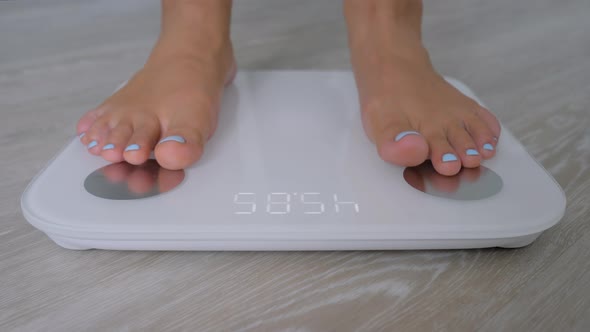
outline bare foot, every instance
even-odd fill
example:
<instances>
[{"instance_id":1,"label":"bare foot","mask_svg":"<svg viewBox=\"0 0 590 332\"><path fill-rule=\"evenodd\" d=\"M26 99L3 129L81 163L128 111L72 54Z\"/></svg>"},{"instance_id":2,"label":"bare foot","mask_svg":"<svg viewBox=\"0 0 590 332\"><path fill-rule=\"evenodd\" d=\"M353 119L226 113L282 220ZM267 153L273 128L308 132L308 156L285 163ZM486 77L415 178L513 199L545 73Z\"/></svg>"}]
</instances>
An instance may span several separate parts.
<instances>
[{"instance_id":1,"label":"bare foot","mask_svg":"<svg viewBox=\"0 0 590 332\"><path fill-rule=\"evenodd\" d=\"M137 165L144 163L153 150L159 164L165 168L174 170L188 167L201 157L206 142L213 134L217 125L217 117L224 86L232 81L236 71L235 61L229 35L230 0L208 0L196 2L177 0L163 0L162 5L162 31L160 37L144 67L134 75L124 87L117 91L98 107L88 112L79 120L77 131L90 153L101 156L111 162L125 161Z\"/></svg>"},{"instance_id":2,"label":"bare foot","mask_svg":"<svg viewBox=\"0 0 590 332\"><path fill-rule=\"evenodd\" d=\"M417 166L429 158L437 172L444 175L456 175L462 167L477 168L483 159L493 158L500 131L500 125L495 116L476 102L461 93L436 72L421 41L421 29L422 5L419 0L345 0L345 12L348 28L352 63L359 92L363 124L368 137L375 143L379 154L383 160L402 166Z\"/></svg>"}]
</instances>

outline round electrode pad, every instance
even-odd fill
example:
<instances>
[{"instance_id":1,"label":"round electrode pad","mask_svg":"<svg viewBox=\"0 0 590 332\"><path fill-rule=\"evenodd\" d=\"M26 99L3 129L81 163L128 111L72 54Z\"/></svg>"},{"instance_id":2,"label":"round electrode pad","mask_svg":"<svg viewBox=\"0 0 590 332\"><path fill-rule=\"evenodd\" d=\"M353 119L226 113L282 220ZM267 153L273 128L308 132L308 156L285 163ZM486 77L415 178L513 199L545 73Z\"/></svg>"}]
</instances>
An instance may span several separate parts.
<instances>
[{"instance_id":1,"label":"round electrode pad","mask_svg":"<svg viewBox=\"0 0 590 332\"><path fill-rule=\"evenodd\" d=\"M490 197L498 193L502 189L503 183L500 176L490 169L483 166L476 168L463 168L457 175L451 176L445 176L438 173L434 168L430 162L426 162L416 167L409 167L404 170L404 178L406 182L416 189L428 194L440 197L458 200L478 200Z\"/></svg>"},{"instance_id":2,"label":"round electrode pad","mask_svg":"<svg viewBox=\"0 0 590 332\"><path fill-rule=\"evenodd\" d=\"M143 164L138 166L123 162L108 165L98 169L93 172L85 178L84 187L89 193L97 197L114 200L129 200L145 198L161 194L171 190L178 186L184 180L185 174L183 170L169 170L162 168L154 159L150 159Z\"/></svg>"}]
</instances>

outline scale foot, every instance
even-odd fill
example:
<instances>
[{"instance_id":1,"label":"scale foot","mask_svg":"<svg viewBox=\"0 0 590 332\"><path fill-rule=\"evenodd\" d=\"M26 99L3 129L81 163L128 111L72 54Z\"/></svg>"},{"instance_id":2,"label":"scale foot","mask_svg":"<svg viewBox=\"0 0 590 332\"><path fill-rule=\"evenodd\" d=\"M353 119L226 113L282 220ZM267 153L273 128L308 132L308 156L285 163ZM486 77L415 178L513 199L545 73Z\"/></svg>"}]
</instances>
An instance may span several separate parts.
<instances>
[{"instance_id":1,"label":"scale foot","mask_svg":"<svg viewBox=\"0 0 590 332\"><path fill-rule=\"evenodd\" d=\"M527 246L531 244L536 240L540 233L536 234L534 234L526 236L524 236L516 238L510 242L507 243L497 247L510 249L513 248L519 248Z\"/></svg>"},{"instance_id":2,"label":"scale foot","mask_svg":"<svg viewBox=\"0 0 590 332\"><path fill-rule=\"evenodd\" d=\"M50 237L56 244L63 248L71 250L87 250L92 249L92 248L84 246L81 246L77 244L73 243L69 241L65 241L61 239L57 239L53 237Z\"/></svg>"}]
</instances>

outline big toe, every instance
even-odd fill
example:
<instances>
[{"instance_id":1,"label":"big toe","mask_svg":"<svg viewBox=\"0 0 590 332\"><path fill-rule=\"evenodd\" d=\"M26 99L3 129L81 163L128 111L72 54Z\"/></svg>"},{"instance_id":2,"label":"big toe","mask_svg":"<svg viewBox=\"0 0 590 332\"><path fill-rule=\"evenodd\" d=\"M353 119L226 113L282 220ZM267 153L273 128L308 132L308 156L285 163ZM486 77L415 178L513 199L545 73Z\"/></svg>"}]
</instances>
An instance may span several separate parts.
<instances>
[{"instance_id":1,"label":"big toe","mask_svg":"<svg viewBox=\"0 0 590 332\"><path fill-rule=\"evenodd\" d=\"M381 158L386 161L402 166L416 166L421 164L428 158L428 146L426 141L422 135L416 131L412 130L403 130L396 128L390 131L392 134L386 135L378 144L378 151ZM394 133L398 133L395 135L391 135Z\"/></svg>"},{"instance_id":2,"label":"big toe","mask_svg":"<svg viewBox=\"0 0 590 332\"><path fill-rule=\"evenodd\" d=\"M155 151L155 155L158 162L161 166L169 170L178 170L186 168L199 160L204 150L204 142L199 130L195 128L179 128L166 131L161 139L156 146Z\"/></svg>"},{"instance_id":3,"label":"big toe","mask_svg":"<svg viewBox=\"0 0 590 332\"><path fill-rule=\"evenodd\" d=\"M427 141L420 133L414 130L403 114L391 112L387 113L376 111L374 112L367 112L363 119L365 130L374 141L376 145L379 156L385 161L401 166L416 166L422 164L428 157L429 150Z\"/></svg>"}]
</instances>

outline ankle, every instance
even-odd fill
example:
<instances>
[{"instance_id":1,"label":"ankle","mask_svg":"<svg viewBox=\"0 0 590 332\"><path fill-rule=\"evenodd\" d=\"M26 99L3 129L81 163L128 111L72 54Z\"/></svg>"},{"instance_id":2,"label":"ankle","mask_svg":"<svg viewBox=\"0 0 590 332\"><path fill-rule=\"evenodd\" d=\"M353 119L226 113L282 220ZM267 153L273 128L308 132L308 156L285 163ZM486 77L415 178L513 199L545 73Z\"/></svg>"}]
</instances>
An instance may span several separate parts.
<instances>
[{"instance_id":1,"label":"ankle","mask_svg":"<svg viewBox=\"0 0 590 332\"><path fill-rule=\"evenodd\" d=\"M349 46L353 53L361 51L363 57L372 56L396 56L408 60L429 61L428 53L422 43L421 34L422 2L418 0L392 0L388 1L378 0L344 0L344 12L347 24ZM374 50L369 53L365 52L367 49ZM379 54L375 54L375 50L379 50Z\"/></svg>"},{"instance_id":2,"label":"ankle","mask_svg":"<svg viewBox=\"0 0 590 332\"><path fill-rule=\"evenodd\" d=\"M162 19L160 36L149 57L146 65L156 65L183 64L192 65L199 63L216 72L224 72L231 71L235 63L230 35L231 0L162 0Z\"/></svg>"},{"instance_id":3,"label":"ankle","mask_svg":"<svg viewBox=\"0 0 590 332\"><path fill-rule=\"evenodd\" d=\"M162 70L177 70L178 73L191 73L198 76L207 77L208 84L215 89L220 88L229 83L233 78L236 65L232 49L231 43L228 42L227 47L220 51L213 52L205 47L200 52L190 51L188 52L182 48L178 49L173 49L167 45L163 46L158 43L150 55L143 68L151 72L159 72Z\"/></svg>"},{"instance_id":4,"label":"ankle","mask_svg":"<svg viewBox=\"0 0 590 332\"><path fill-rule=\"evenodd\" d=\"M422 8L422 0L344 0L344 13L350 37L357 39L362 39L367 37L368 35L379 34L386 36L391 35L395 38L395 35L406 38L421 40Z\"/></svg>"},{"instance_id":5,"label":"ankle","mask_svg":"<svg viewBox=\"0 0 590 332\"><path fill-rule=\"evenodd\" d=\"M161 30L157 45L159 54L169 51L173 53L192 54L196 56L205 56L216 57L231 51L230 31L231 9L232 0L162 0L162 15Z\"/></svg>"},{"instance_id":6,"label":"ankle","mask_svg":"<svg viewBox=\"0 0 590 332\"><path fill-rule=\"evenodd\" d=\"M356 20L368 20L375 23L391 22L403 24L412 24L421 23L423 8L422 0L344 0L344 13L347 20L355 21Z\"/></svg>"}]
</instances>

